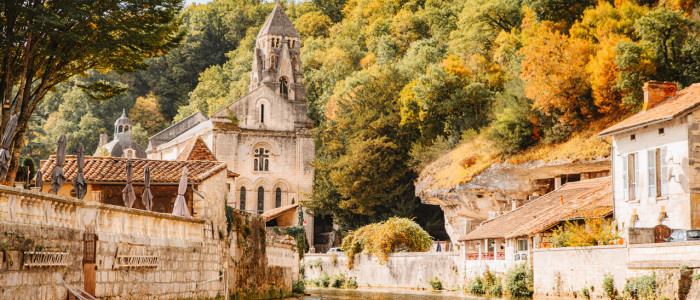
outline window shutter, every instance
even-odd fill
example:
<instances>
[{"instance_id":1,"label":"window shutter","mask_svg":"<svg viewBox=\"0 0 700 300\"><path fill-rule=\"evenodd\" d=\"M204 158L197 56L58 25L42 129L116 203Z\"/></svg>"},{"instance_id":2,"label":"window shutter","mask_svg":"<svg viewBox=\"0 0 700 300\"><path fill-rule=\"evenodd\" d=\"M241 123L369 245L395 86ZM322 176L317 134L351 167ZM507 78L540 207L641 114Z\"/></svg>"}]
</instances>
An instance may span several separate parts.
<instances>
[{"instance_id":1,"label":"window shutter","mask_svg":"<svg viewBox=\"0 0 700 300\"><path fill-rule=\"evenodd\" d=\"M628 159L628 155L624 155L622 160L623 164L623 198L625 201L629 201L629 190L628 192L629 184L629 178Z\"/></svg>"},{"instance_id":2,"label":"window shutter","mask_svg":"<svg viewBox=\"0 0 700 300\"><path fill-rule=\"evenodd\" d=\"M663 196L667 196L668 194L668 185L669 175L667 163L667 147L662 147L661 150L660 159L661 173L660 171L661 179L661 195Z\"/></svg>"},{"instance_id":3,"label":"window shutter","mask_svg":"<svg viewBox=\"0 0 700 300\"><path fill-rule=\"evenodd\" d=\"M634 200L639 200L640 198L641 191L640 182L640 176L641 172L640 171L639 154L635 154L633 157L634 163L634 196L635 196Z\"/></svg>"},{"instance_id":4,"label":"window shutter","mask_svg":"<svg viewBox=\"0 0 700 300\"><path fill-rule=\"evenodd\" d=\"M648 165L648 196L651 198L656 197L656 150L652 149L647 151Z\"/></svg>"}]
</instances>

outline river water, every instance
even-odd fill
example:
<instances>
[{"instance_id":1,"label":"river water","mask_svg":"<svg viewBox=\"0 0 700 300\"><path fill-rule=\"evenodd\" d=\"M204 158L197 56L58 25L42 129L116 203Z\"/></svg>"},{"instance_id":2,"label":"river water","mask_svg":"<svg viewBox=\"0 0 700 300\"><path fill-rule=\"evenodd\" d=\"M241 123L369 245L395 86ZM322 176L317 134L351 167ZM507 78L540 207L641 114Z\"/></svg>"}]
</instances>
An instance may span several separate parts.
<instances>
[{"instance_id":1,"label":"river water","mask_svg":"<svg viewBox=\"0 0 700 300\"><path fill-rule=\"evenodd\" d=\"M347 300L352 299L375 300L438 300L477 299L481 300L488 299L502 299L500 298L491 298L470 296L459 292L439 292L425 291L403 290L371 289L335 289L307 288L307 292L311 295L301 298L307 300Z\"/></svg>"}]
</instances>

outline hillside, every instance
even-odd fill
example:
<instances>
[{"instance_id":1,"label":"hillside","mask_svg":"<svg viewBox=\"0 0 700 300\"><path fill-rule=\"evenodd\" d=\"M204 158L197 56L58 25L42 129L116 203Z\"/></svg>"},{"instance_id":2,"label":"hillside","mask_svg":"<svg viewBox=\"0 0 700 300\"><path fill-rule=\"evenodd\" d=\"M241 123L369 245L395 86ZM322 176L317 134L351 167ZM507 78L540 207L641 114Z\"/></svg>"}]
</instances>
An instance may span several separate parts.
<instances>
[{"instance_id":1,"label":"hillside","mask_svg":"<svg viewBox=\"0 0 700 300\"><path fill-rule=\"evenodd\" d=\"M302 204L317 215L330 215L345 230L393 217L413 217L435 237L444 238L442 211L436 207L423 205L416 195L416 179L423 168L429 164L418 184L419 193L427 187L449 188L468 183L484 171L505 164L551 164L560 160L574 162L607 156L608 146L593 136L599 125L637 111L642 100L640 85L647 80L674 81L681 87L700 81L699 9L697 1L679 0L656 2L624 0L616 1L492 0L391 0L318 0L296 3L283 3L302 39L301 58L309 117L315 122L316 157L313 201ZM128 108L137 141L198 110L208 115L246 93L249 82L255 36L274 4L247 0L224 0L185 8L180 19L185 36L179 47L168 53L147 60L149 69L130 74L92 72L56 89L38 109L24 154L40 159L52 151L54 140L63 132L69 133L68 153L72 153L80 141L92 152L100 132L111 132L111 124L122 107ZM77 92L76 85L99 80L114 82L132 88L127 92L107 102L94 102Z\"/></svg>"}]
</instances>

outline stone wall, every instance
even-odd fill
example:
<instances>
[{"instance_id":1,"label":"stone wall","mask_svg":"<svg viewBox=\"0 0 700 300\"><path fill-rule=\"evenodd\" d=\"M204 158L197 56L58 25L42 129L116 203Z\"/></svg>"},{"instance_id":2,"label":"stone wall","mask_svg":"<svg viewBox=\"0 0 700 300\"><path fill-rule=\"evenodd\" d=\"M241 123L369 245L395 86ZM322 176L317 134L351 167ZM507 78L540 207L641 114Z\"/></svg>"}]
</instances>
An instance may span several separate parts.
<instances>
[{"instance_id":1,"label":"stone wall","mask_svg":"<svg viewBox=\"0 0 700 300\"><path fill-rule=\"evenodd\" d=\"M244 288L247 294L260 295L271 290L289 291L298 274L298 257L290 237L266 234L264 222L261 217L235 212L237 223L227 234L226 223L218 223L208 219L182 217L94 202L85 202L61 196L0 186L0 271L0 299L66 299L68 289L59 281L62 277L71 289L90 289L85 286L87 273L83 261L89 251L83 238L93 233L97 236L95 251L95 296L102 299L139 299L212 298L225 293L227 284L232 294ZM208 201L210 193L219 191L214 188L204 191ZM216 220L218 212L210 211L205 213ZM52 256L53 260L35 259Z\"/></svg>"},{"instance_id":2,"label":"stone wall","mask_svg":"<svg viewBox=\"0 0 700 300\"><path fill-rule=\"evenodd\" d=\"M627 248L623 246L601 246L599 247L581 247L537 249L533 251L533 263L535 287L535 293L539 295L573 296L574 292L579 293L585 287L589 289L594 286L594 295L603 295L602 283L605 273L613 276L616 288L622 292L627 274L626 258Z\"/></svg>"},{"instance_id":3,"label":"stone wall","mask_svg":"<svg viewBox=\"0 0 700 300\"><path fill-rule=\"evenodd\" d=\"M465 262L457 253L451 252L436 253L424 252L422 253L391 253L387 262L379 262L375 256L362 254L358 255L352 269L347 269L347 258L345 254L305 254L303 261L305 276L307 280L318 280L324 273L330 276L337 274L343 274L347 278L354 278L360 287L408 288L413 289L430 289L429 280L437 277L442 283L444 289L457 289L461 287L465 276Z\"/></svg>"},{"instance_id":4,"label":"stone wall","mask_svg":"<svg viewBox=\"0 0 700 300\"><path fill-rule=\"evenodd\" d=\"M694 271L680 268L684 266L692 268L697 272L700 268L700 242L681 242L677 243L642 244L609 246L538 249L533 251L533 268L536 294L543 295L572 296L576 293L580 293L584 287L593 291L591 295L603 298L602 280L605 274L613 276L615 288L622 293L625 283L631 278L649 274L655 274L657 279L657 285L660 296L665 296L671 299L684 299L682 295L695 295L700 296L700 284L695 284L689 277ZM696 299L689 296L687 299Z\"/></svg>"},{"instance_id":5,"label":"stone wall","mask_svg":"<svg viewBox=\"0 0 700 300\"><path fill-rule=\"evenodd\" d=\"M0 281L0 299L65 299L68 290L60 282L60 278L66 281L69 286L83 286L82 269L82 256L70 256L65 266L51 267L25 267L24 251L37 250L37 247L45 251L69 253L83 253L82 231L74 229L32 225L12 224L0 221Z\"/></svg>"}]
</instances>

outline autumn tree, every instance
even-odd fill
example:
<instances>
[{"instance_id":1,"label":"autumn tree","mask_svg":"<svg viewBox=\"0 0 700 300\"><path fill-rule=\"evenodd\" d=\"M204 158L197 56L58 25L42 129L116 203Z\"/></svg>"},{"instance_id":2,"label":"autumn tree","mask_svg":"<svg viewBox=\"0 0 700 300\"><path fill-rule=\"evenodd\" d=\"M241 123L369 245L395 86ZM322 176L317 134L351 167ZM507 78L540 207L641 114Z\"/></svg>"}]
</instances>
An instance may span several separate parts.
<instances>
[{"instance_id":1,"label":"autumn tree","mask_svg":"<svg viewBox=\"0 0 700 300\"><path fill-rule=\"evenodd\" d=\"M114 70L120 72L130 72L146 67L143 63L145 59L167 51L179 41L177 16L181 8L180 1L172 0L108 1L36 0L32 1L3 1L0 5L0 29L4 34L0 42L0 51L3 55L0 65L0 98L2 102L2 128L12 114L19 114L17 132L13 139L11 163L7 183L12 184L19 165L20 152L31 115L50 89L74 75L82 74L90 69ZM120 90L103 82L95 82L82 87L92 98L103 99L112 97Z\"/></svg>"},{"instance_id":2,"label":"autumn tree","mask_svg":"<svg viewBox=\"0 0 700 300\"><path fill-rule=\"evenodd\" d=\"M137 98L135 103L129 111L129 117L132 122L137 123L150 135L153 135L164 129L167 123L161 114L158 105L158 100L153 93Z\"/></svg>"},{"instance_id":3,"label":"autumn tree","mask_svg":"<svg viewBox=\"0 0 700 300\"><path fill-rule=\"evenodd\" d=\"M525 46L520 50L524 57L522 64L521 78L526 82L525 95L534 100L534 106L546 115L555 117L561 123L577 125L586 118L596 115L597 111L591 97L591 88L585 68L592 51L590 44L583 40L570 37L555 30L550 22L537 22L530 13L523 25L523 32L525 36Z\"/></svg>"}]
</instances>

